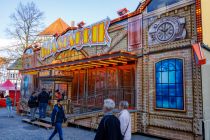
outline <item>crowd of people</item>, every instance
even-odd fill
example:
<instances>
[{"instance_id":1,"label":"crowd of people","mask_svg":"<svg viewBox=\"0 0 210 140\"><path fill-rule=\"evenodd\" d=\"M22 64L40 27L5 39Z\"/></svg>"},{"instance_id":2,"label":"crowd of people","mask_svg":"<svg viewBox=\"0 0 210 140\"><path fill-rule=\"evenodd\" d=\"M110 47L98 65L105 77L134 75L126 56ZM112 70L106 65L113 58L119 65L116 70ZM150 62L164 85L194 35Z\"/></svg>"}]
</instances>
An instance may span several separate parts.
<instances>
[{"instance_id":1,"label":"crowd of people","mask_svg":"<svg viewBox=\"0 0 210 140\"><path fill-rule=\"evenodd\" d=\"M129 105L127 101L122 101L119 103L119 107L120 113L118 119L113 113L114 108L115 110L115 102L111 99L105 99L104 102L103 109L104 115L98 127L94 140L131 140L131 118L130 114L127 109L128 109ZM62 125L63 122L66 122L67 119L65 115L64 110L60 102L61 100L62 99L58 99L57 102L57 104L55 105L51 115L51 121L53 126L55 126L55 128L49 139L50 140L58 133L59 135L60 140L63 140Z\"/></svg>"},{"instance_id":2,"label":"crowd of people","mask_svg":"<svg viewBox=\"0 0 210 140\"><path fill-rule=\"evenodd\" d=\"M45 118L46 116L46 112L49 101L52 97L52 91L47 92L45 88L43 88L41 92L37 94L37 92L33 91L28 101L28 105L30 109L31 119L32 121L35 120L35 117L34 117L38 107L39 111L39 118L42 119L40 118ZM58 88L55 92L55 99L58 100L62 100L64 99L62 95L59 91Z\"/></svg>"},{"instance_id":3,"label":"crowd of people","mask_svg":"<svg viewBox=\"0 0 210 140\"><path fill-rule=\"evenodd\" d=\"M36 97L36 92L33 92L30 97L28 101L28 106L30 107L31 121L34 121L35 119L35 114L38 107L39 109L39 118L45 118L46 116L46 112L48 103L51 98L51 93L53 92L47 92L45 88L43 88L41 92ZM66 122L67 119L64 112L63 106L61 104L62 99L63 101L63 97L62 94L58 91L60 90L56 90L55 93L55 99L57 100L57 104L55 105L54 106L53 110L51 114L51 119L52 125L55 128L52 134L49 138L49 140L50 140L57 134L55 133L59 133L59 136L60 140L63 140L62 125L63 122Z\"/></svg>"},{"instance_id":4,"label":"crowd of people","mask_svg":"<svg viewBox=\"0 0 210 140\"><path fill-rule=\"evenodd\" d=\"M118 117L115 116L113 111L115 108L115 102L111 99L105 99L104 102L103 109L104 115L99 124L94 140L131 140L131 118L130 114L127 109L128 109L129 105L127 101L121 101L119 104L119 108L120 112ZM41 92L37 95L36 92L32 92L32 93L28 101L28 105L30 109L31 121L34 121L37 108L39 109L39 118L45 118L46 116L46 111L48 103L51 97L51 95L49 91L48 93L44 87ZM63 122L66 122L67 119L65 115L63 105L62 107L61 101L63 100L63 96L57 89L55 92L55 97L57 101L57 103L53 108L51 115L51 122L53 127L54 125L54 130L49 139L50 140L58 133L59 135L60 140L63 140L62 125ZM12 101L8 94L6 97L6 103L8 111L8 117L12 117Z\"/></svg>"}]
</instances>

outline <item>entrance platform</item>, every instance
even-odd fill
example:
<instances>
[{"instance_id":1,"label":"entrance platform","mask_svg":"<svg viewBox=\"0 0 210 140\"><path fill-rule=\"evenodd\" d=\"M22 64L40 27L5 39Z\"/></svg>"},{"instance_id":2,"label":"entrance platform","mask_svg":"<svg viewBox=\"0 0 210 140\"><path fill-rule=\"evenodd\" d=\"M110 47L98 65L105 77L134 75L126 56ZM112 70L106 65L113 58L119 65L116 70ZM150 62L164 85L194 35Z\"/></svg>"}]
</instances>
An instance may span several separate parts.
<instances>
[{"instance_id":1,"label":"entrance platform","mask_svg":"<svg viewBox=\"0 0 210 140\"><path fill-rule=\"evenodd\" d=\"M45 123L38 120L34 121L30 121L32 120L25 118L23 119L22 120L22 121L27 123L41 127L43 127L47 129L52 129L53 127L51 124Z\"/></svg>"},{"instance_id":2,"label":"entrance platform","mask_svg":"<svg viewBox=\"0 0 210 140\"><path fill-rule=\"evenodd\" d=\"M81 127L87 128L95 130L97 129L100 122L103 116L103 115L102 111L95 111L91 112L78 114L69 115L68 118L68 124L71 125ZM137 131L137 110L131 110L129 111L131 115L132 130L132 133L136 133ZM119 115L119 111L117 111L115 113L117 117Z\"/></svg>"}]
</instances>

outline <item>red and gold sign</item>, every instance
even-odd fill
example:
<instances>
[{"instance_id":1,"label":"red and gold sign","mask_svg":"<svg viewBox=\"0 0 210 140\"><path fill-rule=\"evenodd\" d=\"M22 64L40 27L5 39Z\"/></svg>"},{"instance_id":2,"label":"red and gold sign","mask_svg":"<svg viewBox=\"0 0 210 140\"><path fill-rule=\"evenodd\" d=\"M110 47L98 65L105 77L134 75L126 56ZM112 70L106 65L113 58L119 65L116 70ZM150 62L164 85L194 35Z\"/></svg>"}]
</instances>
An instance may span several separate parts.
<instances>
[{"instance_id":1,"label":"red and gold sign","mask_svg":"<svg viewBox=\"0 0 210 140\"><path fill-rule=\"evenodd\" d=\"M39 77L46 77L51 75L50 72L51 71L46 70L44 71L40 71L39 73Z\"/></svg>"},{"instance_id":2,"label":"red and gold sign","mask_svg":"<svg viewBox=\"0 0 210 140\"><path fill-rule=\"evenodd\" d=\"M73 76L73 73L71 72L58 70L52 70L52 76Z\"/></svg>"},{"instance_id":3,"label":"red and gold sign","mask_svg":"<svg viewBox=\"0 0 210 140\"><path fill-rule=\"evenodd\" d=\"M55 53L61 52L67 50L71 50L73 49L80 50L85 46L104 45L108 46L109 47L111 43L111 39L108 34L108 28L110 23L110 19L108 18L104 20L89 26L76 30L72 30L66 33L65 35L61 36L57 39L56 38L47 42L42 43L41 48L40 56L42 60L43 60L51 56L57 54Z\"/></svg>"}]
</instances>

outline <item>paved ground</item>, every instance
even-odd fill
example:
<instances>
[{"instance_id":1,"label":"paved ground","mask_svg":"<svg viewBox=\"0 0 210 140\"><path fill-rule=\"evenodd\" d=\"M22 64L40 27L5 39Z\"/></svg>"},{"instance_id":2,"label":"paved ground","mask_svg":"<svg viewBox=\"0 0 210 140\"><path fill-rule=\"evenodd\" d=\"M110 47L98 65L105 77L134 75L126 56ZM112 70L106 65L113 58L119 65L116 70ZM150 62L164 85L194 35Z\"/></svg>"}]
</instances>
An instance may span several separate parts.
<instances>
[{"instance_id":1,"label":"paved ground","mask_svg":"<svg viewBox=\"0 0 210 140\"><path fill-rule=\"evenodd\" d=\"M15 117L13 118L8 118L7 115L6 109L4 109L0 108L0 140L47 140L53 130L47 130L42 128L36 127L38 126L33 126L29 124L21 122L22 117L15 115ZM95 135L95 132L90 131L77 128L69 127L63 129L64 136L64 140L93 140ZM132 135L132 140L159 140L157 139L148 137L137 135L133 136ZM57 134L56 136L54 139L54 140L58 140L59 138Z\"/></svg>"}]
</instances>

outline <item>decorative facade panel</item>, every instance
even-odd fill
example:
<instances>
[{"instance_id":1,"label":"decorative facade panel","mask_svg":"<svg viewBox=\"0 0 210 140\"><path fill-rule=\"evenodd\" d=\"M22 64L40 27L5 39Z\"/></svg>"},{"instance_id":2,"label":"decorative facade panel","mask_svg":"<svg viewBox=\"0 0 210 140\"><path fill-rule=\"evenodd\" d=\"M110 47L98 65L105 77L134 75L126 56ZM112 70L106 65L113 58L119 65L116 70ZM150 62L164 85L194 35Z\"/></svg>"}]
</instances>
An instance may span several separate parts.
<instances>
[{"instance_id":1,"label":"decorative facade panel","mask_svg":"<svg viewBox=\"0 0 210 140\"><path fill-rule=\"evenodd\" d=\"M142 15L140 15L135 17L129 18L128 23L128 51L131 51L142 48Z\"/></svg>"},{"instance_id":2,"label":"decorative facade panel","mask_svg":"<svg viewBox=\"0 0 210 140\"><path fill-rule=\"evenodd\" d=\"M186 36L186 31L184 25L185 27L185 18L173 17L167 17L160 19L156 21L149 27L148 36L148 43L149 45L153 45L162 43L171 42L177 40L184 39Z\"/></svg>"}]
</instances>

